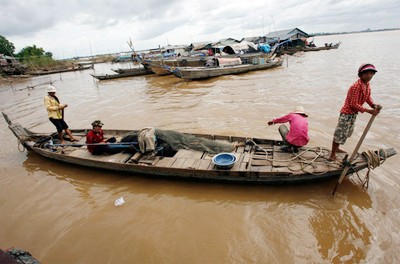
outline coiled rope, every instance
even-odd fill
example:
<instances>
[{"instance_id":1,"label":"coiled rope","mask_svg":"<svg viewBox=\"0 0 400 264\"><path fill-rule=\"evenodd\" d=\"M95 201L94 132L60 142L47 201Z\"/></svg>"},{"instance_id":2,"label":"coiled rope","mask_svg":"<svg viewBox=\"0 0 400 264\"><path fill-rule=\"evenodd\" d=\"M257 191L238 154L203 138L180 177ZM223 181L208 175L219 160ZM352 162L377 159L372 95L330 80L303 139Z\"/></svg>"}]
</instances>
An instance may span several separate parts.
<instances>
[{"instance_id":1,"label":"coiled rope","mask_svg":"<svg viewBox=\"0 0 400 264\"><path fill-rule=\"evenodd\" d=\"M367 158L368 166L369 169L374 169L384 163L384 162L387 158L387 153L385 149L381 149L380 151L376 151L368 150L363 152L363 155ZM381 151L383 155L383 157L382 158L379 154Z\"/></svg>"},{"instance_id":2,"label":"coiled rope","mask_svg":"<svg viewBox=\"0 0 400 264\"><path fill-rule=\"evenodd\" d=\"M342 164L338 162L332 162L327 160L325 161L315 161L320 157L326 158L323 152L329 152L329 150L325 148L321 147L311 147L304 150L297 154L293 152L294 156L288 159L281 160L267 157L268 151L261 147L251 139L247 139L245 143L250 142L260 150L266 153L265 159L272 162L288 162L296 160L301 165L300 169L291 169L288 165L287 167L289 170L294 172L301 171L315 175L320 175L324 174L329 171L329 170L329 166L333 166L333 164L340 165ZM317 163L326 165L328 167L325 171L314 173L309 171L305 171L306 167L310 166L316 169ZM313 152L317 155L311 159L307 159L301 156L307 152Z\"/></svg>"},{"instance_id":3,"label":"coiled rope","mask_svg":"<svg viewBox=\"0 0 400 264\"><path fill-rule=\"evenodd\" d=\"M17 139L17 147L20 152L24 152L26 148L25 147L20 141L20 140ZM21 148L22 145L22 150Z\"/></svg>"},{"instance_id":4,"label":"coiled rope","mask_svg":"<svg viewBox=\"0 0 400 264\"><path fill-rule=\"evenodd\" d=\"M386 150L383 149L379 151L368 150L363 152L363 154L367 160L367 166L368 170L367 172L364 180L361 180L361 179L358 173L357 172L357 176L362 183L362 188L368 189L369 185L370 175L370 171L374 169L384 163L384 162L387 158L387 154ZM380 156L380 151L382 151L383 157Z\"/></svg>"}]
</instances>

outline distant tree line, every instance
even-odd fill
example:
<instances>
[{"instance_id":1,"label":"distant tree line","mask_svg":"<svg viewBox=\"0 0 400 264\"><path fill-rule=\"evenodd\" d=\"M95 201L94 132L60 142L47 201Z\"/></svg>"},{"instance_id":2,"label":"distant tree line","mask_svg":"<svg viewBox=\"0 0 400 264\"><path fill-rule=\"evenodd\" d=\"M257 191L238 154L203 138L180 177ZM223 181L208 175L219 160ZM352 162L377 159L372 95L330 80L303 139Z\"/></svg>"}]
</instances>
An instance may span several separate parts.
<instances>
[{"instance_id":1,"label":"distant tree line","mask_svg":"<svg viewBox=\"0 0 400 264\"><path fill-rule=\"evenodd\" d=\"M374 30L369 28L368 29L359 31L354 31L336 32L322 32L310 34L313 36L317 36L332 35L350 34L357 33L375 32L384 31L389 31L400 30L400 28L395 28L377 29Z\"/></svg>"},{"instance_id":2,"label":"distant tree line","mask_svg":"<svg viewBox=\"0 0 400 264\"><path fill-rule=\"evenodd\" d=\"M8 40L4 36L0 35L0 53L5 55L14 57L20 61L21 63L25 64L29 67L50 67L58 65L59 63L53 59L53 55L51 52L47 52L42 48L35 45L25 47L17 53L15 53L15 47L13 43Z\"/></svg>"},{"instance_id":3,"label":"distant tree line","mask_svg":"<svg viewBox=\"0 0 400 264\"><path fill-rule=\"evenodd\" d=\"M42 48L35 45L31 46L24 47L20 52L16 53L15 52L15 48L14 44L5 38L4 36L0 35L0 54L3 54L9 56L15 57L21 60L29 60L33 58L47 57L48 58L52 59L53 54L51 52L47 52Z\"/></svg>"}]
</instances>

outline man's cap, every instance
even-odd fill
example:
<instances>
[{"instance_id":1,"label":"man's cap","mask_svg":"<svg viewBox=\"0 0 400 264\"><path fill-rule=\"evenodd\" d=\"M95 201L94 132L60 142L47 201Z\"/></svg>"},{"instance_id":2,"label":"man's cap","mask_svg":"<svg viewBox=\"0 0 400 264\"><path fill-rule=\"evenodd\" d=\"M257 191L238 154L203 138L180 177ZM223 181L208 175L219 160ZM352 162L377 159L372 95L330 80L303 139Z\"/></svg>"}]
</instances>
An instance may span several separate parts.
<instances>
[{"instance_id":1,"label":"man's cap","mask_svg":"<svg viewBox=\"0 0 400 264\"><path fill-rule=\"evenodd\" d=\"M377 71L374 65L367 63L368 64L364 64L359 67L358 71L358 75L362 75L360 74L366 71L373 71L375 74Z\"/></svg>"},{"instance_id":2,"label":"man's cap","mask_svg":"<svg viewBox=\"0 0 400 264\"><path fill-rule=\"evenodd\" d=\"M103 126L104 125L100 120L96 120L94 121L93 121L91 125L94 126Z\"/></svg>"}]
</instances>

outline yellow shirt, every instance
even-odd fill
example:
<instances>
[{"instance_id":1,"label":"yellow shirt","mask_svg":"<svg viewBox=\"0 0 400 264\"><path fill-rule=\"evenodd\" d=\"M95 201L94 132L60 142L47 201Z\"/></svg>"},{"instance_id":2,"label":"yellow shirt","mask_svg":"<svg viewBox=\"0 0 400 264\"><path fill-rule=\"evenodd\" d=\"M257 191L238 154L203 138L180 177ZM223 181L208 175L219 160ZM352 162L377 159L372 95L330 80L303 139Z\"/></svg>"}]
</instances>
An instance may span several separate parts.
<instances>
[{"instance_id":1,"label":"yellow shirt","mask_svg":"<svg viewBox=\"0 0 400 264\"><path fill-rule=\"evenodd\" d=\"M50 118L57 119L62 119L62 111L61 113L62 104L61 104L54 98L48 95L44 98L44 103L48 113L48 117Z\"/></svg>"}]
</instances>

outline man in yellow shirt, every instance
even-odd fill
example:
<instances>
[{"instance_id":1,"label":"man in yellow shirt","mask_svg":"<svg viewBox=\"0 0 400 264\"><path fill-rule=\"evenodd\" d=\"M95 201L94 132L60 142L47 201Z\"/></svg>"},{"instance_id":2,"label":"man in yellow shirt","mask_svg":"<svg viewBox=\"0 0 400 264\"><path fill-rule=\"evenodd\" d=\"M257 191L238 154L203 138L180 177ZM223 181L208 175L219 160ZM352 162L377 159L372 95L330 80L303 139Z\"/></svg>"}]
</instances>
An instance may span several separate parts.
<instances>
[{"instance_id":1,"label":"man in yellow shirt","mask_svg":"<svg viewBox=\"0 0 400 264\"><path fill-rule=\"evenodd\" d=\"M78 141L78 140L73 137L70 130L69 130L68 126L64 120L64 112L63 110L69 105L65 104L61 104L59 100L55 95L56 91L57 92L56 88L52 85L48 85L47 90L48 94L44 99L44 103L47 110L49 119L55 126L57 130L59 138L60 138L61 142L61 144L65 144L62 131L65 130L65 131L70 138L71 142Z\"/></svg>"}]
</instances>

